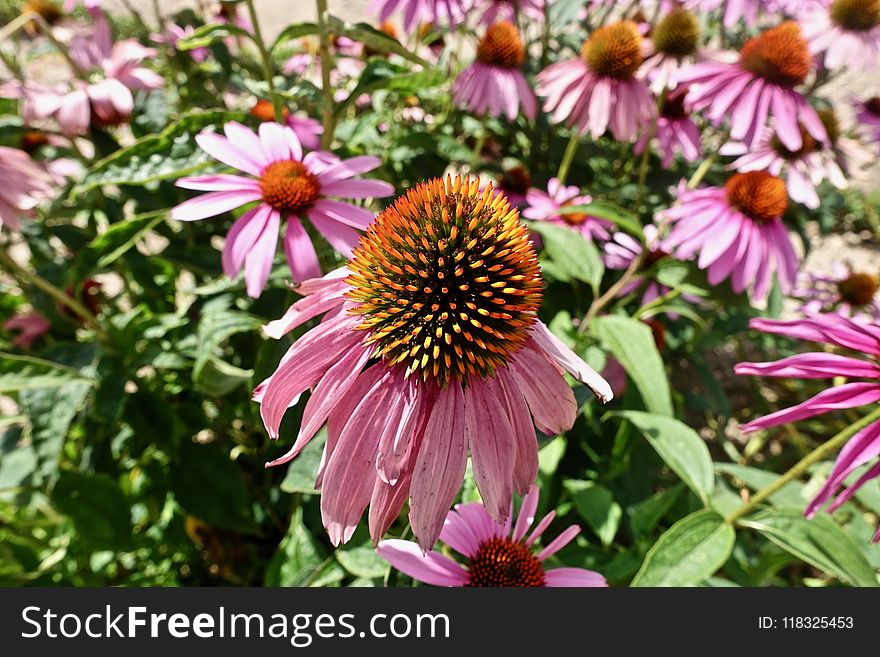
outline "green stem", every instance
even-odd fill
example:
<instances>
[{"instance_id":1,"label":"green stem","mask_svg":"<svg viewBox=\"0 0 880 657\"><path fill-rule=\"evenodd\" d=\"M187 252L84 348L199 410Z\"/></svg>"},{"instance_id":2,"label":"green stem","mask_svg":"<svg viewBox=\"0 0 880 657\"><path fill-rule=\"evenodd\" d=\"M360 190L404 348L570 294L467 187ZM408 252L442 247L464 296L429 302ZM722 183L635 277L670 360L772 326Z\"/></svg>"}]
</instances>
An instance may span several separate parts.
<instances>
[{"instance_id":1,"label":"green stem","mask_svg":"<svg viewBox=\"0 0 880 657\"><path fill-rule=\"evenodd\" d=\"M253 0L246 0L250 19L253 26L253 40L259 52L261 58L264 76L267 82L276 122L283 124L284 123L282 103L276 92L274 81L274 69L271 57L266 47L262 34Z\"/></svg>"},{"instance_id":2,"label":"green stem","mask_svg":"<svg viewBox=\"0 0 880 657\"><path fill-rule=\"evenodd\" d=\"M578 146L580 138L579 134L576 129L572 134L565 151L556 176L559 181L560 185L564 184L566 180Z\"/></svg>"},{"instance_id":3,"label":"green stem","mask_svg":"<svg viewBox=\"0 0 880 657\"><path fill-rule=\"evenodd\" d=\"M726 523L731 524L754 509L758 505L790 482L805 473L812 466L843 446L850 438L870 424L880 419L880 406L874 411L857 422L851 425L812 451L791 468L772 483L760 490L746 503L728 515L725 519Z\"/></svg>"},{"instance_id":4,"label":"green stem","mask_svg":"<svg viewBox=\"0 0 880 657\"><path fill-rule=\"evenodd\" d=\"M641 318L647 312L663 305L663 304L676 298L682 294L681 288L674 288L644 305L636 311L636 313L632 316L637 319Z\"/></svg>"},{"instance_id":5,"label":"green stem","mask_svg":"<svg viewBox=\"0 0 880 657\"><path fill-rule=\"evenodd\" d=\"M655 116L652 122L642 155L639 172L635 205L635 212L640 215L641 211L641 206L644 196L646 185L647 176L649 169L651 143L656 134L659 120L665 104L666 95L665 90L659 100Z\"/></svg>"},{"instance_id":6,"label":"green stem","mask_svg":"<svg viewBox=\"0 0 880 657\"><path fill-rule=\"evenodd\" d=\"M719 156L719 151L726 141L728 137L728 133L723 133L717 148L703 161L690 179L687 184L687 189L691 190L697 187Z\"/></svg>"},{"instance_id":7,"label":"green stem","mask_svg":"<svg viewBox=\"0 0 880 657\"><path fill-rule=\"evenodd\" d=\"M578 334L581 335L585 334L591 322L606 305L615 298L620 291L627 285L641 268L650 252L649 248L643 248L642 253L637 257L632 260L630 264L621 277L599 297L593 301L578 329Z\"/></svg>"},{"instance_id":8,"label":"green stem","mask_svg":"<svg viewBox=\"0 0 880 657\"><path fill-rule=\"evenodd\" d=\"M324 131L322 135L322 148L329 149L332 143L335 126L335 104L333 96L333 91L330 80L330 74L333 64L330 49L330 35L327 28L327 17L328 13L327 0L316 0L317 18L320 34L320 45L319 49L321 66L322 90L324 99L322 111L322 122Z\"/></svg>"},{"instance_id":9,"label":"green stem","mask_svg":"<svg viewBox=\"0 0 880 657\"><path fill-rule=\"evenodd\" d=\"M7 269L12 276L22 284L29 284L41 290L79 317L85 324L89 326L102 341L107 342L108 336L96 317L78 301L61 290L35 272L29 271L20 266L9 254L4 246L0 246L0 265Z\"/></svg>"}]
</instances>

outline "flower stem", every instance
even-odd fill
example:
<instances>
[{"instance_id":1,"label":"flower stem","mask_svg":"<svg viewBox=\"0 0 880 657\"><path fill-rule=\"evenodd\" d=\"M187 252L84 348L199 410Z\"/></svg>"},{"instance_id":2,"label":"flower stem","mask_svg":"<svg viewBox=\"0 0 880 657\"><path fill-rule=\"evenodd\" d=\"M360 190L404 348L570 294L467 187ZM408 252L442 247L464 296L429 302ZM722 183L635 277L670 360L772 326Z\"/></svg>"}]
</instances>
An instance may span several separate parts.
<instances>
[{"instance_id":1,"label":"flower stem","mask_svg":"<svg viewBox=\"0 0 880 657\"><path fill-rule=\"evenodd\" d=\"M690 179L687 184L687 189L692 190L696 188L718 158L720 149L728 139L729 134L725 131L721 137L718 147L703 161Z\"/></svg>"},{"instance_id":2,"label":"flower stem","mask_svg":"<svg viewBox=\"0 0 880 657\"><path fill-rule=\"evenodd\" d=\"M322 122L324 130L322 136L322 148L329 149L332 143L335 126L335 105L330 78L330 74L333 64L330 49L330 36L327 26L327 0L316 0L317 14L317 19L320 35L320 44L319 48L322 80L322 89L324 100L322 111Z\"/></svg>"},{"instance_id":3,"label":"flower stem","mask_svg":"<svg viewBox=\"0 0 880 657\"><path fill-rule=\"evenodd\" d=\"M662 113L666 98L665 90L659 99L655 115L650 127L649 132L642 155L637 186L636 199L634 209L637 215L640 215L642 202L646 188L647 175L649 170L651 143L656 134L660 117Z\"/></svg>"},{"instance_id":4,"label":"flower stem","mask_svg":"<svg viewBox=\"0 0 880 657\"><path fill-rule=\"evenodd\" d=\"M61 290L35 272L29 271L20 266L9 254L5 246L0 246L0 263L19 283L33 285L51 297L57 302L67 308L78 317L95 332L99 339L105 342L108 340L108 336L95 315L94 315L78 301Z\"/></svg>"},{"instance_id":5,"label":"flower stem","mask_svg":"<svg viewBox=\"0 0 880 657\"><path fill-rule=\"evenodd\" d=\"M585 316L578 327L578 334L583 335L587 330L591 322L606 305L617 296L618 293L627 285L640 269L644 263L649 253L649 249L645 248L637 257L633 259L628 267L620 278L600 296L593 301Z\"/></svg>"},{"instance_id":6,"label":"flower stem","mask_svg":"<svg viewBox=\"0 0 880 657\"><path fill-rule=\"evenodd\" d=\"M559 181L560 185L564 184L566 180L573 160L576 153L580 138L579 134L576 129L572 134L565 151L556 176Z\"/></svg>"},{"instance_id":7,"label":"flower stem","mask_svg":"<svg viewBox=\"0 0 880 657\"><path fill-rule=\"evenodd\" d=\"M246 0L250 19L253 26L253 40L259 52L261 58L264 76L266 80L270 94L270 99L273 107L276 122L283 124L283 107L280 99L277 95L274 83L274 69L271 57L265 45L253 0Z\"/></svg>"},{"instance_id":8,"label":"flower stem","mask_svg":"<svg viewBox=\"0 0 880 657\"><path fill-rule=\"evenodd\" d=\"M880 420L880 406L871 413L848 427L821 445L817 447L772 483L755 493L748 502L729 514L725 519L726 523L731 524L754 509L759 504L793 480L803 474L815 463L822 460L831 453L840 448L854 435L873 422Z\"/></svg>"}]
</instances>

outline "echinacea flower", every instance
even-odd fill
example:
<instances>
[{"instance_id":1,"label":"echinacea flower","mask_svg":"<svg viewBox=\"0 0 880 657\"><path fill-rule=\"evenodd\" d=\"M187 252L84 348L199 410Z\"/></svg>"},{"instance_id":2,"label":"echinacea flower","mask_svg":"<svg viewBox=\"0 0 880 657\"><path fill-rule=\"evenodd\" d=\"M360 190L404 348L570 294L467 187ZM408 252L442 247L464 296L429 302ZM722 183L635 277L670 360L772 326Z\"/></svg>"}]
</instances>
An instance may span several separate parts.
<instances>
[{"instance_id":1,"label":"echinacea flower","mask_svg":"<svg viewBox=\"0 0 880 657\"><path fill-rule=\"evenodd\" d=\"M567 209L592 203L592 197L581 193L580 187L574 186L565 186L556 177L549 179L546 192L536 188L529 189L526 195L527 206L522 213L522 217L535 221L544 221L569 228L580 233L587 239L606 239L610 236L609 229L613 224L604 219L580 212L571 212Z\"/></svg>"},{"instance_id":2,"label":"echinacea flower","mask_svg":"<svg viewBox=\"0 0 880 657\"><path fill-rule=\"evenodd\" d=\"M43 335L51 328L50 322L44 317L38 313L34 312L21 315L8 319L3 325L3 329L7 331L15 334L12 338L11 342L13 346L23 349L29 348Z\"/></svg>"},{"instance_id":3,"label":"echinacea flower","mask_svg":"<svg viewBox=\"0 0 880 657\"><path fill-rule=\"evenodd\" d=\"M516 27L508 22L498 22L489 27L477 46L475 61L464 69L456 79L453 88L455 102L464 105L477 116L487 113L495 118L503 113L512 122L517 116L521 105L526 118L534 119L537 109L537 101L524 75L520 69L525 59L525 49Z\"/></svg>"},{"instance_id":4,"label":"echinacea flower","mask_svg":"<svg viewBox=\"0 0 880 657\"><path fill-rule=\"evenodd\" d=\"M837 314L824 314L797 320L752 319L751 328L767 333L814 342L854 352L856 357L824 351L800 354L777 361L764 363L741 363L735 366L736 374L769 377L791 377L803 379L867 379L848 382L828 388L798 405L778 411L752 421L742 427L744 431L751 432L814 417L830 412L876 404L880 398L880 324L857 322ZM856 433L841 450L826 482L806 508L806 517L812 517L827 501L834 500L827 510L831 512L851 498L864 484L880 475L880 421L875 421ZM860 468L872 463L857 479L838 494L846 479ZM880 542L880 528L872 540Z\"/></svg>"},{"instance_id":5,"label":"echinacea flower","mask_svg":"<svg viewBox=\"0 0 880 657\"><path fill-rule=\"evenodd\" d=\"M876 274L855 270L841 263L833 263L830 273L806 272L802 275L798 288L792 292L792 296L802 302L802 312L812 315L827 312L833 312L865 321L880 321L880 299L878 295L880 280Z\"/></svg>"},{"instance_id":6,"label":"echinacea flower","mask_svg":"<svg viewBox=\"0 0 880 657\"><path fill-rule=\"evenodd\" d=\"M643 41L643 63L636 75L642 78L646 78L650 83L651 90L658 95L665 89L675 89L678 85L677 75L682 68L697 61L710 60L718 60L721 56L719 52L699 46L700 34L699 22L695 14L682 7L674 7L653 28L648 39Z\"/></svg>"},{"instance_id":7,"label":"echinacea flower","mask_svg":"<svg viewBox=\"0 0 880 657\"><path fill-rule=\"evenodd\" d=\"M190 37L194 34L195 30L192 25L182 26L168 22L165 33L157 33L151 35L151 39L157 43L166 44L176 51L178 42ZM208 48L204 47L200 47L186 51L193 60L197 62L204 62L207 58L210 52Z\"/></svg>"},{"instance_id":8,"label":"echinacea flower","mask_svg":"<svg viewBox=\"0 0 880 657\"><path fill-rule=\"evenodd\" d=\"M668 292L669 288L650 278L646 280L646 272L659 262L671 256L662 247L657 225L649 224L643 227L644 243L621 231L615 232L611 238L602 245L602 252L603 260L607 268L615 270L627 270L636 258L641 257L645 250L648 250L641 267L627 284L618 291L618 297L626 296L644 286L640 304L644 305L662 296Z\"/></svg>"},{"instance_id":9,"label":"echinacea flower","mask_svg":"<svg viewBox=\"0 0 880 657\"><path fill-rule=\"evenodd\" d=\"M566 567L546 569L544 562L575 538L581 530L573 524L541 550L535 545L556 515L554 510L540 520L534 530L529 534L538 505L539 491L533 484L525 496L515 524L511 515L503 526L494 521L483 505L476 503L459 504L446 516L439 539L466 559L464 565L435 550L424 552L417 543L396 539L381 541L376 548L377 554L398 570L418 581L437 586L470 587L607 587L607 582L601 574L586 569Z\"/></svg>"},{"instance_id":10,"label":"echinacea flower","mask_svg":"<svg viewBox=\"0 0 880 657\"><path fill-rule=\"evenodd\" d=\"M815 55L822 55L824 66L830 70L845 68L858 70L876 68L880 62L880 0L822 0L822 3L815 3L800 15L799 19L804 35L809 42L811 52Z\"/></svg>"},{"instance_id":11,"label":"echinacea flower","mask_svg":"<svg viewBox=\"0 0 880 657\"><path fill-rule=\"evenodd\" d=\"M784 180L761 170L760 172L734 173L723 186L679 191L677 205L660 213L659 218L673 223L670 233L663 243L663 248L685 261L699 254L698 267L707 270L709 283L715 286L729 277L734 291L740 293L751 286L753 299L763 300L769 290L774 270L783 293L789 292L794 285L798 267L798 259L781 217L789 203Z\"/></svg>"},{"instance_id":12,"label":"echinacea flower","mask_svg":"<svg viewBox=\"0 0 880 657\"><path fill-rule=\"evenodd\" d=\"M349 540L368 504L371 537L378 541L410 498L409 518L419 545L426 551L435 544L449 508L462 485L469 447L475 480L490 516L500 524L509 518L513 491L526 492L538 474L535 426L550 436L570 429L578 412L574 394L562 375L564 371L588 385L603 403L614 396L607 383L537 319L542 285L536 253L516 210L489 184L481 191L479 178L449 177L418 184L384 210L367 229L347 266L297 288L303 297L280 319L266 326L265 333L276 339L319 314L325 319L294 342L274 373L254 391L270 438L278 438L282 417L304 391L312 390L304 409L298 436L289 452L268 465L284 464L295 457L326 422L327 439L318 475L323 523L334 546Z\"/></svg>"},{"instance_id":13,"label":"echinacea flower","mask_svg":"<svg viewBox=\"0 0 880 657\"><path fill-rule=\"evenodd\" d=\"M546 97L544 111L552 112L551 121L557 123L564 121L570 126L576 126L581 134L589 132L594 139L599 138L609 127L615 139L622 141L632 141L642 126L647 125L655 113L655 102L643 81L637 78L636 74L642 62L642 38L635 23L628 21L620 21L596 29L584 44L579 58L553 63L537 75L537 93Z\"/></svg>"},{"instance_id":14,"label":"echinacea flower","mask_svg":"<svg viewBox=\"0 0 880 657\"><path fill-rule=\"evenodd\" d=\"M57 120L63 134L71 136L85 133L90 124L100 127L111 127L127 122L134 107L134 101L131 90L145 90L162 88L163 80L158 74L141 66L142 60L155 56L156 50L144 47L133 38L113 43L108 22L103 17L95 21L93 34L75 36L70 45L70 57L82 71L93 74L95 81L73 80L70 89L54 94L44 94L39 103L40 118L52 117Z\"/></svg>"},{"instance_id":15,"label":"echinacea flower","mask_svg":"<svg viewBox=\"0 0 880 657\"><path fill-rule=\"evenodd\" d=\"M487 26L500 21L507 21L515 24L519 18L529 21L544 21L544 5L546 0L478 0L473 6L472 10L480 14L477 19L477 24Z\"/></svg>"},{"instance_id":16,"label":"echinacea flower","mask_svg":"<svg viewBox=\"0 0 880 657\"><path fill-rule=\"evenodd\" d=\"M52 177L24 151L4 146L0 146L0 197L0 229L5 227L16 231L19 227L19 217L29 215L41 200L51 195Z\"/></svg>"},{"instance_id":17,"label":"echinacea flower","mask_svg":"<svg viewBox=\"0 0 880 657\"><path fill-rule=\"evenodd\" d=\"M874 96L863 101L853 100L853 104L855 112L855 118L859 125L867 131L869 139L880 144L880 97Z\"/></svg>"},{"instance_id":18,"label":"echinacea flower","mask_svg":"<svg viewBox=\"0 0 880 657\"><path fill-rule=\"evenodd\" d=\"M516 166L505 168L502 173L496 176L496 188L504 194L512 206L520 207L527 203L527 195L532 186L532 179L529 173L523 165L516 165Z\"/></svg>"},{"instance_id":19,"label":"echinacea flower","mask_svg":"<svg viewBox=\"0 0 880 657\"><path fill-rule=\"evenodd\" d=\"M657 121L653 136L657 141L662 160L662 165L665 169L671 165L678 152L686 162L694 162L703 154L700 131L693 121L687 108L686 99L687 90L679 88L667 95ZM643 153L651 137L651 131L647 129L642 132L632 151L637 155Z\"/></svg>"},{"instance_id":20,"label":"echinacea flower","mask_svg":"<svg viewBox=\"0 0 880 657\"><path fill-rule=\"evenodd\" d=\"M796 87L804 82L812 67L812 60L806 43L796 22L788 21L748 40L741 49L739 61L735 63L717 62L698 63L680 73L678 83L695 85L689 96L689 103L697 110L707 110L707 116L713 124L720 125L725 118L729 119L731 138L745 143L750 147L756 144L769 117L774 117L776 131L780 140L789 150L796 151L802 147L800 124L817 141L827 140L827 134L816 112Z\"/></svg>"},{"instance_id":21,"label":"echinacea flower","mask_svg":"<svg viewBox=\"0 0 880 657\"><path fill-rule=\"evenodd\" d=\"M463 0L372 0L368 10L378 15L380 21L387 21L396 10L400 10L403 14L403 26L406 33L411 33L420 23L425 23L455 27L462 21L466 12Z\"/></svg>"},{"instance_id":22,"label":"echinacea flower","mask_svg":"<svg viewBox=\"0 0 880 657\"><path fill-rule=\"evenodd\" d=\"M310 150L317 150L320 146L320 137L324 132L322 124L318 121L300 113L291 113L285 106L282 110L282 116L287 126L293 130L303 147ZM274 108L271 102L265 99L259 99L249 111L251 116L263 122L275 122Z\"/></svg>"},{"instance_id":23,"label":"echinacea flower","mask_svg":"<svg viewBox=\"0 0 880 657\"><path fill-rule=\"evenodd\" d=\"M761 16L765 16L780 8L778 0L685 0L685 6L701 13L708 13L724 6L724 13L722 19L723 25L727 28L735 27L742 20L747 27L753 27ZM802 2L804 0L796 0Z\"/></svg>"},{"instance_id":24,"label":"echinacea flower","mask_svg":"<svg viewBox=\"0 0 880 657\"><path fill-rule=\"evenodd\" d=\"M362 230L373 220L373 214L364 208L328 198L334 196L355 199L389 196L394 188L386 182L369 179L353 179L357 175L374 169L382 163L378 157L362 156L341 160L330 152L314 151L304 155L300 142L293 130L277 123L265 122L260 125L258 135L238 122L229 122L224 127L225 136L210 132L201 132L196 138L198 145L213 158L253 177L226 174L185 177L176 181L178 187L210 192L184 202L172 209L171 217L184 222L215 216L254 202L259 203L237 219L228 233L222 256L223 269L227 276L235 277L244 267L247 293L252 297L259 297L270 275L282 220L287 220L284 249L294 279L299 282L320 276L320 267L314 247L300 220L304 217L343 255L349 256L359 237L357 230Z\"/></svg>"}]
</instances>

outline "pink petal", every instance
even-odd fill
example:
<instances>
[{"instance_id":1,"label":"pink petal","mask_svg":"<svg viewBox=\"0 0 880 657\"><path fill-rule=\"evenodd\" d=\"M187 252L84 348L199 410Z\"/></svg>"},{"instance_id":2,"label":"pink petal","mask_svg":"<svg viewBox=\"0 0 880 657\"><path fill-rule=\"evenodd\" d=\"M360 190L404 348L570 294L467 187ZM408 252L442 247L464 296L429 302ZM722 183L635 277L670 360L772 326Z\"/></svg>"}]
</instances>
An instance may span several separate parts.
<instances>
[{"instance_id":1,"label":"pink petal","mask_svg":"<svg viewBox=\"0 0 880 657\"><path fill-rule=\"evenodd\" d=\"M797 378L832 378L837 376L854 377L880 378L880 367L868 361L836 354L816 352L799 354L773 362L755 363L740 363L735 366L735 373L743 375L767 376Z\"/></svg>"},{"instance_id":2,"label":"pink petal","mask_svg":"<svg viewBox=\"0 0 880 657\"><path fill-rule=\"evenodd\" d=\"M573 425L577 410L577 405L572 391L559 371L537 352L527 349L521 349L507 367L516 378L521 393L525 398L536 424L541 431L553 435L565 432Z\"/></svg>"},{"instance_id":3,"label":"pink petal","mask_svg":"<svg viewBox=\"0 0 880 657\"><path fill-rule=\"evenodd\" d=\"M556 336L551 332L543 322L536 321L533 327L532 338L539 351L562 367L578 380L586 385L603 404L613 400L613 393L607 381L579 357Z\"/></svg>"},{"instance_id":4,"label":"pink petal","mask_svg":"<svg viewBox=\"0 0 880 657\"><path fill-rule=\"evenodd\" d=\"M369 179L356 179L352 180L342 180L322 185L320 190L323 194L355 199L386 197L393 194L395 190L393 186L387 182Z\"/></svg>"},{"instance_id":5,"label":"pink petal","mask_svg":"<svg viewBox=\"0 0 880 657\"><path fill-rule=\"evenodd\" d=\"M318 174L318 179L322 188L328 184L364 173L376 168L381 165L381 161L378 157L370 156L359 156L339 161L324 170Z\"/></svg>"},{"instance_id":6,"label":"pink petal","mask_svg":"<svg viewBox=\"0 0 880 657\"><path fill-rule=\"evenodd\" d=\"M777 411L752 421L742 427L745 432L750 432L805 419L831 411L852 408L880 401L880 384L872 382L853 382L828 389L795 406Z\"/></svg>"},{"instance_id":7,"label":"pink petal","mask_svg":"<svg viewBox=\"0 0 880 657\"><path fill-rule=\"evenodd\" d=\"M458 564L447 557L433 551L425 553L414 543L395 539L381 541L376 549L378 555L390 563L393 567L416 580L435 586L464 586L468 580L468 572Z\"/></svg>"},{"instance_id":8,"label":"pink petal","mask_svg":"<svg viewBox=\"0 0 880 657\"><path fill-rule=\"evenodd\" d=\"M261 200L261 193L256 190L237 190L235 191L225 191L211 192L188 200L171 209L171 217L176 220L183 221L194 221L222 214L236 208L251 202Z\"/></svg>"},{"instance_id":9,"label":"pink petal","mask_svg":"<svg viewBox=\"0 0 880 657\"><path fill-rule=\"evenodd\" d=\"M295 281L299 282L320 277L321 273L320 264L310 237L302 225L298 217L289 216L287 220L287 226L284 239L284 248L287 261Z\"/></svg>"},{"instance_id":10,"label":"pink petal","mask_svg":"<svg viewBox=\"0 0 880 657\"><path fill-rule=\"evenodd\" d=\"M270 210L268 218L261 234L245 257L245 277L247 294L253 298L258 298L261 294L269 277L273 263L279 235L280 221L280 214L274 210Z\"/></svg>"},{"instance_id":11,"label":"pink petal","mask_svg":"<svg viewBox=\"0 0 880 657\"><path fill-rule=\"evenodd\" d=\"M565 530L555 539L542 550L537 555L538 560L543 561L557 552L573 540L580 532L581 528L576 525L571 525Z\"/></svg>"},{"instance_id":12,"label":"pink petal","mask_svg":"<svg viewBox=\"0 0 880 657\"><path fill-rule=\"evenodd\" d=\"M567 568L558 568L545 571L544 576L545 586L550 587L607 587L608 585L604 577L600 574L589 570L569 567Z\"/></svg>"},{"instance_id":13,"label":"pink petal","mask_svg":"<svg viewBox=\"0 0 880 657\"><path fill-rule=\"evenodd\" d=\"M246 257L262 233L271 213L271 207L261 204L247 212L234 222L226 237L222 254L222 262L224 273L231 278L236 276L243 266Z\"/></svg>"},{"instance_id":14,"label":"pink petal","mask_svg":"<svg viewBox=\"0 0 880 657\"><path fill-rule=\"evenodd\" d=\"M523 499L512 535L513 541L519 541L523 539L527 531L534 521L535 514L539 499L539 491L536 485L532 485L527 494Z\"/></svg>"}]
</instances>

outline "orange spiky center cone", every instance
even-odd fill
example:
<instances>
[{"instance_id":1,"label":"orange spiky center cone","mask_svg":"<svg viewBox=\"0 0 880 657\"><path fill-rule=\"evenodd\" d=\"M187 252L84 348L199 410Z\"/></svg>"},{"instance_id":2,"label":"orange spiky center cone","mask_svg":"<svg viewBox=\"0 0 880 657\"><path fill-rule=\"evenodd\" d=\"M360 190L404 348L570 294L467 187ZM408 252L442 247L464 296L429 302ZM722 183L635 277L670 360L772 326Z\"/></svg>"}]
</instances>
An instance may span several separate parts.
<instances>
[{"instance_id":1,"label":"orange spiky center cone","mask_svg":"<svg viewBox=\"0 0 880 657\"><path fill-rule=\"evenodd\" d=\"M748 217L758 222L768 222L782 215L788 207L788 198L784 181L778 177L763 171L736 173L726 182L725 186L729 203Z\"/></svg>"},{"instance_id":2,"label":"orange spiky center cone","mask_svg":"<svg viewBox=\"0 0 880 657\"><path fill-rule=\"evenodd\" d=\"M542 564L528 547L521 542L515 541L508 537L500 537L489 540L481 545L474 556L470 559L467 567L468 573L467 587L542 587L545 582Z\"/></svg>"},{"instance_id":3,"label":"orange spiky center cone","mask_svg":"<svg viewBox=\"0 0 880 657\"><path fill-rule=\"evenodd\" d=\"M838 284L838 291L843 301L857 307L866 306L872 302L880 286L880 279L876 276L867 273L857 272L853 272L845 279Z\"/></svg>"},{"instance_id":4,"label":"orange spiky center cone","mask_svg":"<svg viewBox=\"0 0 880 657\"><path fill-rule=\"evenodd\" d=\"M525 49L523 43L515 26L509 22L503 21L492 24L478 43L476 56L478 60L484 63L508 69L513 69L521 67L525 59Z\"/></svg>"},{"instance_id":5,"label":"orange spiky center cone","mask_svg":"<svg viewBox=\"0 0 880 657\"><path fill-rule=\"evenodd\" d=\"M864 32L869 31L880 25L880 0L834 0L829 9L829 16L834 23L844 29L856 32Z\"/></svg>"},{"instance_id":6,"label":"orange spiky center cone","mask_svg":"<svg viewBox=\"0 0 880 657\"><path fill-rule=\"evenodd\" d=\"M376 355L391 365L401 365L424 380L433 379L442 387L455 379L465 384L470 377L489 377L527 342L541 301L542 283L534 247L516 209L489 185L481 192L478 178L433 179L413 187L380 214L364 234L349 263L349 298L358 304L350 311L363 317L358 329L370 332L367 341L376 346Z\"/></svg>"},{"instance_id":7,"label":"orange spiky center cone","mask_svg":"<svg viewBox=\"0 0 880 657\"><path fill-rule=\"evenodd\" d=\"M699 40L699 24L695 15L687 10L679 7L671 10L669 14L662 18L651 33L651 40L657 51L678 58L686 57L696 52Z\"/></svg>"},{"instance_id":8,"label":"orange spiky center cone","mask_svg":"<svg viewBox=\"0 0 880 657\"><path fill-rule=\"evenodd\" d=\"M300 162L289 160L284 160L271 163L263 169L259 182L264 202L279 211L291 214L297 214L309 208L318 198L320 194L320 185L316 176L312 173Z\"/></svg>"},{"instance_id":9,"label":"orange spiky center cone","mask_svg":"<svg viewBox=\"0 0 880 657\"><path fill-rule=\"evenodd\" d=\"M582 48L581 54L588 67L595 75L623 79L631 79L644 60L641 51L642 39L634 22L625 20L601 27L594 31Z\"/></svg>"},{"instance_id":10,"label":"orange spiky center cone","mask_svg":"<svg viewBox=\"0 0 880 657\"><path fill-rule=\"evenodd\" d=\"M740 52L740 64L742 68L768 81L782 86L793 87L803 83L811 69L812 61L806 40L802 36L798 24L792 21L787 21L776 27L767 30L746 42Z\"/></svg>"}]
</instances>

